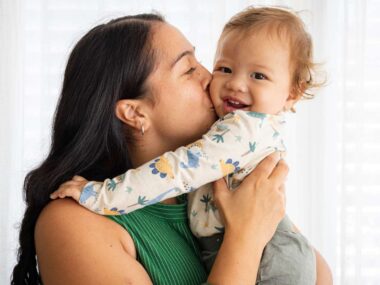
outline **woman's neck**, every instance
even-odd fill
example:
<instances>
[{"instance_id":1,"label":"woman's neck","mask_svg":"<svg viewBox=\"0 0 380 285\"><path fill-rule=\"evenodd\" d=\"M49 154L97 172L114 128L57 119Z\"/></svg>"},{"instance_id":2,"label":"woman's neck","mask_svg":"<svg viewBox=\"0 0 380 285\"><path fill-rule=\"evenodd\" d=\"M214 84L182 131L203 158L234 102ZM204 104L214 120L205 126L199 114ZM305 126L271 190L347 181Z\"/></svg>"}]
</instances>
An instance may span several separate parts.
<instances>
[{"instance_id":1,"label":"woman's neck","mask_svg":"<svg viewBox=\"0 0 380 285\"><path fill-rule=\"evenodd\" d=\"M151 147L145 146L146 147L138 146L136 147L129 147L128 150L130 154L130 157L133 168L136 168L154 159L155 158L160 156L166 152L171 150L163 150L165 149L160 150L154 149L154 146L149 146Z\"/></svg>"},{"instance_id":2,"label":"woman's neck","mask_svg":"<svg viewBox=\"0 0 380 285\"><path fill-rule=\"evenodd\" d=\"M152 131L145 133L143 137L139 137L133 144L128 144L128 150L133 167L136 168L153 159L160 156L169 151L173 151L182 145L177 143L176 144L172 141L168 141L161 137L156 136Z\"/></svg>"},{"instance_id":3,"label":"woman's neck","mask_svg":"<svg viewBox=\"0 0 380 285\"><path fill-rule=\"evenodd\" d=\"M128 152L130 153L130 157L133 168L136 168L163 154L168 151L170 151L173 149L169 149L166 145L166 147L162 145L153 144L149 147L147 147L146 143L143 142L145 141L140 141L133 146L129 145L128 148ZM177 199L175 198L170 198L161 202L161 203L166 204L178 204Z\"/></svg>"}]
</instances>

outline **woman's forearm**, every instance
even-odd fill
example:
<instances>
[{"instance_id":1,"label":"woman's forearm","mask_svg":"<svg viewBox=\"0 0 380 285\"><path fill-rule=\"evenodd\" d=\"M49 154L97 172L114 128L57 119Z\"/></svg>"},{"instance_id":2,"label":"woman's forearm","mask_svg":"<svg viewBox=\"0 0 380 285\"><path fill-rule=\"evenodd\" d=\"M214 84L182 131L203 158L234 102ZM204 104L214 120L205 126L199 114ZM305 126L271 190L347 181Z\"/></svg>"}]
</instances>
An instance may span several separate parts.
<instances>
[{"instance_id":1,"label":"woman's forearm","mask_svg":"<svg viewBox=\"0 0 380 285\"><path fill-rule=\"evenodd\" d=\"M212 285L237 284L255 284L256 279L261 257L265 244L256 237L251 235L244 235L240 233L232 234L234 233L226 233L222 244L208 278L208 283Z\"/></svg>"}]
</instances>

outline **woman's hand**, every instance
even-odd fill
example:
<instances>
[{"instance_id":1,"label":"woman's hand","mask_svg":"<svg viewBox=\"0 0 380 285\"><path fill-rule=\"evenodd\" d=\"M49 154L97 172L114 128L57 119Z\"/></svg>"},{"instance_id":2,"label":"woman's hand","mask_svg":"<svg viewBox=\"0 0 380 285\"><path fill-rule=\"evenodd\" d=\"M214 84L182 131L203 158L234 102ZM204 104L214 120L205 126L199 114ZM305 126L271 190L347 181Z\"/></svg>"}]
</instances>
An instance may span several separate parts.
<instances>
[{"instance_id":1,"label":"woman's hand","mask_svg":"<svg viewBox=\"0 0 380 285\"><path fill-rule=\"evenodd\" d=\"M288 172L288 168L284 161L280 159L280 154L276 153L269 156L262 161L242 183L235 191L229 191L223 179L214 183L214 200L224 220L225 226L225 232L222 244L208 278L209 284L255 284L261 257L265 246L272 237L279 223L285 214L285 202L284 183Z\"/></svg>"},{"instance_id":2,"label":"woman's hand","mask_svg":"<svg viewBox=\"0 0 380 285\"><path fill-rule=\"evenodd\" d=\"M72 179L64 183L59 186L58 190L54 191L50 196L51 199L70 197L79 202L80 197L81 193L82 192L84 187L88 182L84 177L78 176L74 176Z\"/></svg>"},{"instance_id":3,"label":"woman's hand","mask_svg":"<svg viewBox=\"0 0 380 285\"><path fill-rule=\"evenodd\" d=\"M288 172L288 168L286 164L280 157L279 153L274 153L267 157L247 176L239 187L234 191L229 191L223 178L214 183L214 196L215 202L224 220L226 231L238 232L243 235L243 231L249 235L259 235L263 238L264 245L271 239L279 223L285 214L285 202L284 183Z\"/></svg>"}]
</instances>

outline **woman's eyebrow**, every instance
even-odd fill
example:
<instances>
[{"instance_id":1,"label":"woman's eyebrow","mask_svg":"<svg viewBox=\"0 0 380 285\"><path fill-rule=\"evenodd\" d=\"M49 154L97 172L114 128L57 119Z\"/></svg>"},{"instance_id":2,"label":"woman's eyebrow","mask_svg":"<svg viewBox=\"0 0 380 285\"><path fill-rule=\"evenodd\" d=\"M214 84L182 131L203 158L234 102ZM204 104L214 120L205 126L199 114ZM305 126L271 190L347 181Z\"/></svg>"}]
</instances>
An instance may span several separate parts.
<instances>
[{"instance_id":1,"label":"woman's eyebrow","mask_svg":"<svg viewBox=\"0 0 380 285\"><path fill-rule=\"evenodd\" d=\"M187 50L178 55L171 65L171 68L173 68L175 64L179 61L184 57L188 55L194 55L195 49L195 48L194 46L192 50Z\"/></svg>"}]
</instances>

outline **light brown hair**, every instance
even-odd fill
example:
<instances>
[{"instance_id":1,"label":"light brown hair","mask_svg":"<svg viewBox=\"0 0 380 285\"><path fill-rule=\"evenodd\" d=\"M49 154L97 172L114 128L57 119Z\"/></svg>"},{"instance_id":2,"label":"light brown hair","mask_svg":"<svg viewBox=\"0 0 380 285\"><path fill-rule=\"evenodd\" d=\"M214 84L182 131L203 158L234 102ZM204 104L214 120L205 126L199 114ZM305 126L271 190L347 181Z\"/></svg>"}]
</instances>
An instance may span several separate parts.
<instances>
[{"instance_id":1,"label":"light brown hair","mask_svg":"<svg viewBox=\"0 0 380 285\"><path fill-rule=\"evenodd\" d=\"M260 32L264 30L270 36L277 36L282 40L287 40L290 50L290 60L292 68L292 86L297 96L301 96L306 99L310 99L314 97L308 90L322 86L325 82L317 82L315 78L317 74L317 65L313 60L313 46L311 36L306 30L304 23L297 14L289 9L277 7L256 7L250 6L232 17L225 25L222 32L221 39L227 33L236 31L245 33Z\"/></svg>"}]
</instances>

